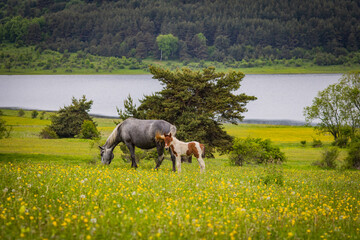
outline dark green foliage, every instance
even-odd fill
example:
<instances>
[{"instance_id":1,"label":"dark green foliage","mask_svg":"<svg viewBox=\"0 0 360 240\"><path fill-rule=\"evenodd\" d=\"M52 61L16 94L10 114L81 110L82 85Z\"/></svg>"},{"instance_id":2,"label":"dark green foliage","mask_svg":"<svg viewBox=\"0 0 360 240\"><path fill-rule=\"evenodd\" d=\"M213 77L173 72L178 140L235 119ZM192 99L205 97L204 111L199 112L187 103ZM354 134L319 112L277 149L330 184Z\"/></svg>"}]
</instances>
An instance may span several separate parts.
<instances>
[{"instance_id":1,"label":"dark green foliage","mask_svg":"<svg viewBox=\"0 0 360 240\"><path fill-rule=\"evenodd\" d=\"M37 118L38 114L39 114L38 111L34 110L33 110L31 114L31 116L33 119Z\"/></svg>"},{"instance_id":2,"label":"dark green foliage","mask_svg":"<svg viewBox=\"0 0 360 240\"><path fill-rule=\"evenodd\" d=\"M244 73L231 71L227 73L216 73L213 67L207 68L202 71L192 71L187 68L173 72L158 67L150 66L150 72L154 75L153 78L158 79L164 87L163 90L150 96L145 96L140 105L136 111L138 117L149 119L162 119L174 124L177 128L177 137L183 141L189 141L196 140L206 145L207 150L207 154L212 154L216 148L222 152L229 150L232 144L232 137L225 132L222 127L221 121L236 123L243 119L242 113L246 111L245 107L248 102L256 99L255 97L244 94L234 94L235 91L239 89L240 83L244 76ZM129 106L129 112L133 113L133 108Z\"/></svg>"},{"instance_id":3,"label":"dark green foliage","mask_svg":"<svg viewBox=\"0 0 360 240\"><path fill-rule=\"evenodd\" d=\"M141 117L137 110L136 106L133 102L133 100L130 95L129 95L125 101L124 99L124 110L117 108L117 110L119 117L121 120L125 120L130 117L138 118L142 118Z\"/></svg>"},{"instance_id":4,"label":"dark green foliage","mask_svg":"<svg viewBox=\"0 0 360 240\"><path fill-rule=\"evenodd\" d=\"M171 52L171 57L176 57L182 60L191 58L224 61L229 55L237 61L262 58L273 59L311 58L321 65L336 64L360 49L360 31L358 27L360 19L360 7L357 1L335 0L323 1L319 0L309 1L296 0L292 1L261 0L245 1L196 1L160 0L155 2L151 0L133 1L36 1L18 0L15 4L12 0L0 5L0 42L13 42L20 46L26 44L37 44L44 48L56 50L74 52L81 50L96 55L121 57L121 56L145 58L150 57L160 58L161 52L156 43L157 36L171 34L178 39L178 49Z\"/></svg>"},{"instance_id":5,"label":"dark green foliage","mask_svg":"<svg viewBox=\"0 0 360 240\"><path fill-rule=\"evenodd\" d=\"M360 136L358 136L358 137L354 139L350 145L350 146L347 158L345 160L347 169L348 168L353 168L360 169Z\"/></svg>"},{"instance_id":6,"label":"dark green foliage","mask_svg":"<svg viewBox=\"0 0 360 240\"><path fill-rule=\"evenodd\" d=\"M300 142L302 147L306 147L307 142L308 141L304 140Z\"/></svg>"},{"instance_id":7,"label":"dark green foliage","mask_svg":"<svg viewBox=\"0 0 360 240\"><path fill-rule=\"evenodd\" d=\"M233 145L232 150L230 153L230 161L232 165L241 166L246 163L254 164L271 163L280 163L286 160L285 153L281 152L279 147L273 145L270 139L253 138L249 138L243 139L235 139Z\"/></svg>"},{"instance_id":8,"label":"dark green foliage","mask_svg":"<svg viewBox=\"0 0 360 240\"><path fill-rule=\"evenodd\" d=\"M42 130L39 134L39 137L45 139L57 139L58 137L55 131L50 128L52 127L48 126L43 129Z\"/></svg>"},{"instance_id":9,"label":"dark green foliage","mask_svg":"<svg viewBox=\"0 0 360 240\"><path fill-rule=\"evenodd\" d=\"M50 129L52 130L61 138L70 138L80 134L81 127L85 120L89 120L89 121L93 122L92 118L90 117L88 113L90 109L93 102L92 100L88 101L84 95L82 98L78 100L72 97L72 104L68 106L62 108L54 115L51 118L52 124L51 122Z\"/></svg>"},{"instance_id":10,"label":"dark green foliage","mask_svg":"<svg viewBox=\"0 0 360 240\"><path fill-rule=\"evenodd\" d=\"M5 138L9 138L12 130L12 127L6 125L6 121L1 118L0 119L0 139Z\"/></svg>"},{"instance_id":11,"label":"dark green foliage","mask_svg":"<svg viewBox=\"0 0 360 240\"><path fill-rule=\"evenodd\" d=\"M45 117L46 112L44 111L43 111L40 116L40 118L42 121Z\"/></svg>"},{"instance_id":12,"label":"dark green foliage","mask_svg":"<svg viewBox=\"0 0 360 240\"><path fill-rule=\"evenodd\" d=\"M316 165L322 168L335 169L337 165L336 162L337 159L339 155L339 151L338 148L334 147L327 149L324 150L322 154L322 158L320 161L314 162L314 165Z\"/></svg>"},{"instance_id":13,"label":"dark green foliage","mask_svg":"<svg viewBox=\"0 0 360 240\"><path fill-rule=\"evenodd\" d=\"M25 115L25 111L22 109L21 108L18 112L18 115L19 117L23 117Z\"/></svg>"},{"instance_id":14,"label":"dark green foliage","mask_svg":"<svg viewBox=\"0 0 360 240\"><path fill-rule=\"evenodd\" d=\"M81 125L81 129L80 133L78 137L80 138L89 139L96 139L100 138L100 133L97 129L93 121L89 120L84 120L83 124Z\"/></svg>"},{"instance_id":15,"label":"dark green foliage","mask_svg":"<svg viewBox=\"0 0 360 240\"><path fill-rule=\"evenodd\" d=\"M348 145L349 139L349 138L345 136L342 136L338 138L332 143L333 146L337 146L343 148L344 148Z\"/></svg>"}]
</instances>

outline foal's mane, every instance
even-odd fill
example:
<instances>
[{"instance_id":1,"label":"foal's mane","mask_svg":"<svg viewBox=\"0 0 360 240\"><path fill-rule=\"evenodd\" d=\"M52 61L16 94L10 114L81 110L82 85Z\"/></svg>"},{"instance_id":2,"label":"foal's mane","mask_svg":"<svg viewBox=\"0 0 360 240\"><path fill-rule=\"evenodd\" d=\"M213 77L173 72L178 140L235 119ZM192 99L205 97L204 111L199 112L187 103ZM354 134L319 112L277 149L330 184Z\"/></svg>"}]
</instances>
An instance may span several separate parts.
<instances>
[{"instance_id":1,"label":"foal's mane","mask_svg":"<svg viewBox=\"0 0 360 240\"><path fill-rule=\"evenodd\" d=\"M118 137L120 132L120 128L121 126L124 122L124 121L120 123L115 127L115 128L106 141L105 146L112 147L110 146L114 146L113 145L118 143Z\"/></svg>"}]
</instances>

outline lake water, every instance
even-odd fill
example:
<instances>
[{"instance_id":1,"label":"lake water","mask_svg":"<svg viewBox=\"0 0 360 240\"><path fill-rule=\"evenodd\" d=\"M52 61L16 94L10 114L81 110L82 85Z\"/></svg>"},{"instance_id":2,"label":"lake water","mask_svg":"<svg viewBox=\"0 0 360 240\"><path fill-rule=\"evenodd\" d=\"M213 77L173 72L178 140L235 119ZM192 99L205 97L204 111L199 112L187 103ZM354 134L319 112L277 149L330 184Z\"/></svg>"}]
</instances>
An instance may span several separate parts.
<instances>
[{"instance_id":1,"label":"lake water","mask_svg":"<svg viewBox=\"0 0 360 240\"><path fill-rule=\"evenodd\" d=\"M117 116L116 107L123 108L123 102L127 97L129 93L138 107L139 101L145 95L150 95L162 89L161 85L156 79L152 79L152 75L14 75L0 75L0 107L15 107L27 109L50 110L59 110L60 107L71 104L71 100L73 96L78 99L83 95L94 101L90 113L108 116ZM280 75L246 75L242 82L238 92L256 96L258 100L251 102L247 105L248 111L245 115L245 119L253 119L276 120L283 119L287 120L304 121L303 112L303 108L310 105L317 92L338 81L342 74L282 74Z\"/></svg>"}]
</instances>

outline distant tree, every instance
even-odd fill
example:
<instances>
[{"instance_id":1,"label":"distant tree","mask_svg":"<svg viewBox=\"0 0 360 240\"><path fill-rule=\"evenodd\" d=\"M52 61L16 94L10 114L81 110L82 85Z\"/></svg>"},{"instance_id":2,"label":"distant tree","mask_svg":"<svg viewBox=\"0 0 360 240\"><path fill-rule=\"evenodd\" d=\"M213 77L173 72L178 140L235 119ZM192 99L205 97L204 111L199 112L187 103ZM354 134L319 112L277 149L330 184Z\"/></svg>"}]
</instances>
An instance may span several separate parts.
<instances>
[{"instance_id":1,"label":"distant tree","mask_svg":"<svg viewBox=\"0 0 360 240\"><path fill-rule=\"evenodd\" d=\"M207 48L206 41L207 41L205 36L201 33L199 33L194 36L192 40L192 44L194 56L195 57L199 59L206 59L207 57Z\"/></svg>"},{"instance_id":2,"label":"distant tree","mask_svg":"<svg viewBox=\"0 0 360 240\"><path fill-rule=\"evenodd\" d=\"M38 115L39 114L38 111L34 110L33 110L31 114L32 118L36 118Z\"/></svg>"},{"instance_id":3,"label":"distant tree","mask_svg":"<svg viewBox=\"0 0 360 240\"><path fill-rule=\"evenodd\" d=\"M0 116L0 139L5 138L9 138L12 130L12 127L7 125L5 120L3 120Z\"/></svg>"},{"instance_id":4,"label":"distant tree","mask_svg":"<svg viewBox=\"0 0 360 240\"><path fill-rule=\"evenodd\" d=\"M87 101L85 94L81 99L78 100L72 97L72 104L68 106L62 108L54 115L51 118L52 124L51 122L50 129L56 133L58 137L63 138L68 138L74 137L80 133L81 127L85 120L89 120L95 124L91 118L88 113L90 111L93 101Z\"/></svg>"},{"instance_id":5,"label":"distant tree","mask_svg":"<svg viewBox=\"0 0 360 240\"><path fill-rule=\"evenodd\" d=\"M229 150L232 144L232 137L225 132L222 126L222 122L230 122L235 124L245 117L241 114L247 111L245 107L247 103L256 99L256 97L247 95L243 93L239 94L234 94L240 87L240 83L245 75L241 72L231 71L227 73L219 72L215 72L215 68L211 67L207 68L202 71L193 71L187 68L173 72L157 67L151 66L149 71L153 74L153 78L158 79L164 87L162 91L156 93L141 100L141 105L136 109L136 113L139 117L149 119L164 119L177 126L177 137L183 141L196 140L207 145L208 153L210 155L214 152L215 148L221 151L225 151ZM133 107L129 106L130 112L132 112Z\"/></svg>"},{"instance_id":6,"label":"distant tree","mask_svg":"<svg viewBox=\"0 0 360 240\"><path fill-rule=\"evenodd\" d=\"M360 128L360 72L353 72L355 73L344 74L338 83L330 85L324 90L319 92L317 97L314 98L312 105L305 108L304 113L307 122L310 123L314 120L320 120L320 123L315 127L322 132L328 132L333 136L335 141L340 137L344 137L346 138L354 136Z\"/></svg>"},{"instance_id":7,"label":"distant tree","mask_svg":"<svg viewBox=\"0 0 360 240\"><path fill-rule=\"evenodd\" d=\"M18 112L18 115L19 117L23 117L25 115L25 111L22 109L21 108Z\"/></svg>"},{"instance_id":8,"label":"distant tree","mask_svg":"<svg viewBox=\"0 0 360 240\"><path fill-rule=\"evenodd\" d=\"M160 35L156 38L156 42L161 52L161 55L160 60L162 60L163 56L166 60L167 59L171 57L174 56L174 55L178 49L178 43L179 41L177 37L175 37L171 34L166 34L168 35Z\"/></svg>"}]
</instances>

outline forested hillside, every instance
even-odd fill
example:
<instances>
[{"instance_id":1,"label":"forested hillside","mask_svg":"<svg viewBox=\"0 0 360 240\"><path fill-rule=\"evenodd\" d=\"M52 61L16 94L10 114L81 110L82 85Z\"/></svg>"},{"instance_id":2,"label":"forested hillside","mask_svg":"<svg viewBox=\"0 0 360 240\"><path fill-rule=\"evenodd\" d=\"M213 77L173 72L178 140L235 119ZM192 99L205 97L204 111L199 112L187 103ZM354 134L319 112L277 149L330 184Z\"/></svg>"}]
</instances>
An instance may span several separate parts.
<instances>
[{"instance_id":1,"label":"forested hillside","mask_svg":"<svg viewBox=\"0 0 360 240\"><path fill-rule=\"evenodd\" d=\"M0 39L2 43L15 43L19 46L24 45L36 45L43 49L74 52L82 51L96 55L106 56L147 58L149 57L158 58L162 57L183 60L196 59L218 61L239 61L253 59L288 59L295 58L313 60L317 65L350 64L360 62L360 2L348 0L243 0L239 1L207 0L198 1L192 0L133 0L121 1L99 0L55 0L7 0L0 2ZM168 52L159 48L159 36L171 37L175 43Z\"/></svg>"}]
</instances>

